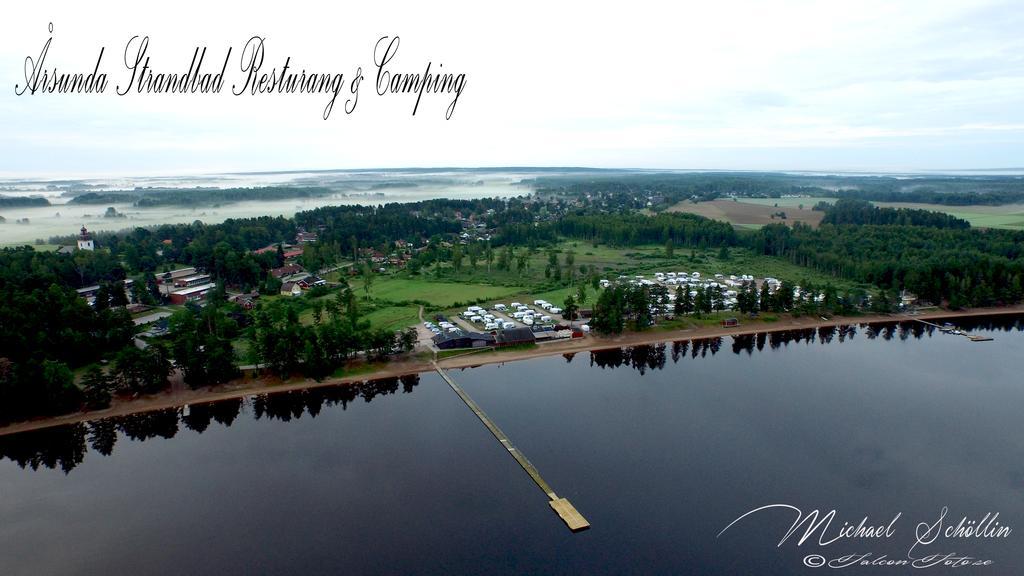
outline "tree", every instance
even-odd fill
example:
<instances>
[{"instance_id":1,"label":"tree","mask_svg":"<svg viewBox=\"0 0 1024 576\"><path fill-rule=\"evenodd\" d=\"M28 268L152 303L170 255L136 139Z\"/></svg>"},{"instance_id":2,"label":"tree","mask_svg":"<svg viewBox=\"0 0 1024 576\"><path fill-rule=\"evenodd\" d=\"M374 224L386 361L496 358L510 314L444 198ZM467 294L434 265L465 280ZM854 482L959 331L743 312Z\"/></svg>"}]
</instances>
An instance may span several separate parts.
<instances>
[{"instance_id":1,"label":"tree","mask_svg":"<svg viewBox=\"0 0 1024 576\"><path fill-rule=\"evenodd\" d=\"M576 301L581 305L585 304L587 300L588 295L587 293L586 284L582 283L577 287L576 297Z\"/></svg>"},{"instance_id":2,"label":"tree","mask_svg":"<svg viewBox=\"0 0 1024 576\"><path fill-rule=\"evenodd\" d=\"M575 261L575 255L572 250L568 250L565 255L564 260L566 268L573 268Z\"/></svg>"},{"instance_id":3,"label":"tree","mask_svg":"<svg viewBox=\"0 0 1024 576\"><path fill-rule=\"evenodd\" d=\"M763 280L759 297L759 302L758 306L760 311L765 312L771 309L772 296L771 295L769 282Z\"/></svg>"},{"instance_id":4,"label":"tree","mask_svg":"<svg viewBox=\"0 0 1024 576\"><path fill-rule=\"evenodd\" d=\"M117 354L114 363L114 373L120 386L134 393L150 393L158 391L166 387L170 369L170 365L166 352L160 344L153 344L143 350L130 345Z\"/></svg>"},{"instance_id":5,"label":"tree","mask_svg":"<svg viewBox=\"0 0 1024 576\"><path fill-rule=\"evenodd\" d=\"M892 312L893 304L887 291L881 290L876 297L872 300L871 307L872 311L876 313L885 314Z\"/></svg>"},{"instance_id":6,"label":"tree","mask_svg":"<svg viewBox=\"0 0 1024 576\"><path fill-rule=\"evenodd\" d=\"M79 389L75 386L72 372L64 362L44 360L41 366L40 385L45 396L46 405L52 413L63 413L74 409L81 403L81 395Z\"/></svg>"},{"instance_id":7,"label":"tree","mask_svg":"<svg viewBox=\"0 0 1024 576\"><path fill-rule=\"evenodd\" d=\"M665 254L667 258L674 258L674 253L675 247L672 239L670 237L665 244Z\"/></svg>"},{"instance_id":8,"label":"tree","mask_svg":"<svg viewBox=\"0 0 1024 576\"><path fill-rule=\"evenodd\" d=\"M412 328L408 328L400 333L399 340L402 351L407 353L413 350L418 340L418 338L416 330Z\"/></svg>"},{"instance_id":9,"label":"tree","mask_svg":"<svg viewBox=\"0 0 1024 576\"><path fill-rule=\"evenodd\" d=\"M460 272L462 267L463 255L461 245L455 244L452 248L452 264L453 268L456 273Z\"/></svg>"},{"instance_id":10,"label":"tree","mask_svg":"<svg viewBox=\"0 0 1024 576\"><path fill-rule=\"evenodd\" d=\"M694 309L694 302L688 286L679 286L676 290L676 298L674 306L674 313L677 315L693 313Z\"/></svg>"},{"instance_id":11,"label":"tree","mask_svg":"<svg viewBox=\"0 0 1024 576\"><path fill-rule=\"evenodd\" d=\"M93 364L88 368L83 377L82 382L84 400L87 410L101 410L109 407L111 402L112 397L113 383L101 366L97 364Z\"/></svg>"},{"instance_id":12,"label":"tree","mask_svg":"<svg viewBox=\"0 0 1024 576\"><path fill-rule=\"evenodd\" d=\"M726 261L730 259L730 254L727 246L723 245L719 250L717 258L722 261Z\"/></svg>"},{"instance_id":13,"label":"tree","mask_svg":"<svg viewBox=\"0 0 1024 576\"><path fill-rule=\"evenodd\" d=\"M579 307L576 303L575 299L571 294L565 297L563 308L563 317L571 321L576 319Z\"/></svg>"},{"instance_id":14,"label":"tree","mask_svg":"<svg viewBox=\"0 0 1024 576\"><path fill-rule=\"evenodd\" d=\"M364 265L363 270L364 292L366 301L370 299L370 293L374 277L374 272L370 263L366 262Z\"/></svg>"}]
</instances>

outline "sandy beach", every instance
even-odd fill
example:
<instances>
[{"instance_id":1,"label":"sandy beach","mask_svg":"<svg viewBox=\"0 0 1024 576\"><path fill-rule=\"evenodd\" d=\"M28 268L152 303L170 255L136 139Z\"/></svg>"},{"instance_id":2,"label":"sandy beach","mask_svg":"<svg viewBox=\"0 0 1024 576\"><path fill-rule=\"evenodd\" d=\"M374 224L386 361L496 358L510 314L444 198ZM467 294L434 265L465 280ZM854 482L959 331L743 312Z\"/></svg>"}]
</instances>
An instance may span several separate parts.
<instances>
[{"instance_id":1,"label":"sandy beach","mask_svg":"<svg viewBox=\"0 0 1024 576\"><path fill-rule=\"evenodd\" d=\"M775 322L752 321L737 327L728 328L712 326L686 330L633 332L607 337L593 336L542 344L530 349L469 353L439 360L437 364L443 368L464 368L550 356L658 343L822 327L897 321L953 319L965 317L1024 314L1024 305L1010 307L984 308L953 312L942 310L928 311L913 315L896 314L835 317L825 320L819 317L792 317L785 315ZM196 403L205 403L269 393L284 392L434 371L431 361L417 358L391 361L354 375L317 381L311 379L295 378L285 381L270 376L246 377L221 385L193 390L173 390L134 399L116 398L110 408L98 411L72 413L61 416L31 420L0 427L0 435L5 435L103 418L178 407Z\"/></svg>"}]
</instances>

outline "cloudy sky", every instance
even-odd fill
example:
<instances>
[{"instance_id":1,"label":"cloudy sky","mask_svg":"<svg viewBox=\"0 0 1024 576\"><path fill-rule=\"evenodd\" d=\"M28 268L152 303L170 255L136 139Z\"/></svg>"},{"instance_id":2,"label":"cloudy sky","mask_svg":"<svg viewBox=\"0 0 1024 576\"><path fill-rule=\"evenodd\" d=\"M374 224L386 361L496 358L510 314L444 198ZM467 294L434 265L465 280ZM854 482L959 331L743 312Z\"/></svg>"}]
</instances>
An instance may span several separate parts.
<instances>
[{"instance_id":1,"label":"cloudy sky","mask_svg":"<svg viewBox=\"0 0 1024 576\"><path fill-rule=\"evenodd\" d=\"M1024 167L1024 3L1013 1L705 2L523 2L508 4L418 2L308 3L296 1L213 8L211 2L140 3L136 2L24 2L5 7L0 34L0 175L128 175L265 170L425 166L506 166L510 165L793 170L939 170ZM208 47L205 70L218 71L229 46L228 83L241 83L240 57L244 43L253 34L266 37L265 69L280 67L289 55L293 70L351 74L361 65L364 77L356 112L346 116L338 104L328 120L321 117L328 98L322 94L233 96L229 94L114 94L114 86L128 82L124 47L134 35L149 35L151 66L157 71L184 72L197 45ZM450 120L444 118L451 95L424 94L415 117L413 94L376 95L373 50L379 36L402 37L390 71L420 73L428 65L466 74L466 85ZM102 46L110 85L105 94L15 94L15 84L25 84L25 57L37 58L54 24L46 70L91 72Z\"/></svg>"}]
</instances>

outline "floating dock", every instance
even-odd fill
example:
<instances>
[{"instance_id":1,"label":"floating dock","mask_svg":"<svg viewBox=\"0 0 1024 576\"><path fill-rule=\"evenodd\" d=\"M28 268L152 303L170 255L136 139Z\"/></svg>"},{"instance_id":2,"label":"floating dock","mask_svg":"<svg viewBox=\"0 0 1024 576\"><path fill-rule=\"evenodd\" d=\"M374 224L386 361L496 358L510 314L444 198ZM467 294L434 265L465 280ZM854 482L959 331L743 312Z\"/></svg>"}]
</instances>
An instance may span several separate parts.
<instances>
[{"instance_id":1,"label":"floating dock","mask_svg":"<svg viewBox=\"0 0 1024 576\"><path fill-rule=\"evenodd\" d=\"M567 499L558 497L552 488L542 477L534 465L513 444L510 439L458 384L440 367L434 362L434 368L470 409L481 421L545 494L549 499L549 504L571 531L576 532L587 529L591 526L586 520L573 506Z\"/></svg>"}]
</instances>

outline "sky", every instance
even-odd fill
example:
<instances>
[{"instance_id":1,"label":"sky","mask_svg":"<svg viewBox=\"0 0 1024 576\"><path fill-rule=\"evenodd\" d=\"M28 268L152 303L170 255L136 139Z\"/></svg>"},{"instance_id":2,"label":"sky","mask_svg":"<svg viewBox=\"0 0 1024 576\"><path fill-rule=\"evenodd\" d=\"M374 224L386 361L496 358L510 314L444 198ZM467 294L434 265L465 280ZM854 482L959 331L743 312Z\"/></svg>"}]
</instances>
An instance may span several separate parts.
<instances>
[{"instance_id":1,"label":"sky","mask_svg":"<svg viewBox=\"0 0 1024 576\"><path fill-rule=\"evenodd\" d=\"M0 175L8 177L139 175L346 168L469 166L572 166L685 169L892 171L1020 168L1024 160L1024 2L1015 1L920 1L548 2L486 3L409 2L317 3L297 1L222 5L209 2L23 2L6 6L0 25ZM228 85L221 94L114 94L131 76L123 61L127 43L134 36L150 36L148 54L155 72L184 72L196 46L207 46L206 71L217 72L231 46L226 83L242 84L242 48L252 35L265 37L264 72L291 58L291 69L346 75L342 94L328 119L321 117L329 98L323 94L230 95ZM381 36L402 38L388 72L421 73L427 68L465 74L465 85L449 120L444 117L452 94L424 94L414 115L415 94L377 94L373 47ZM26 56L35 59L51 36L45 70L92 72L101 47L109 84L104 94L16 94L14 85L24 85ZM341 105L358 66L364 77L355 111L346 115Z\"/></svg>"}]
</instances>

